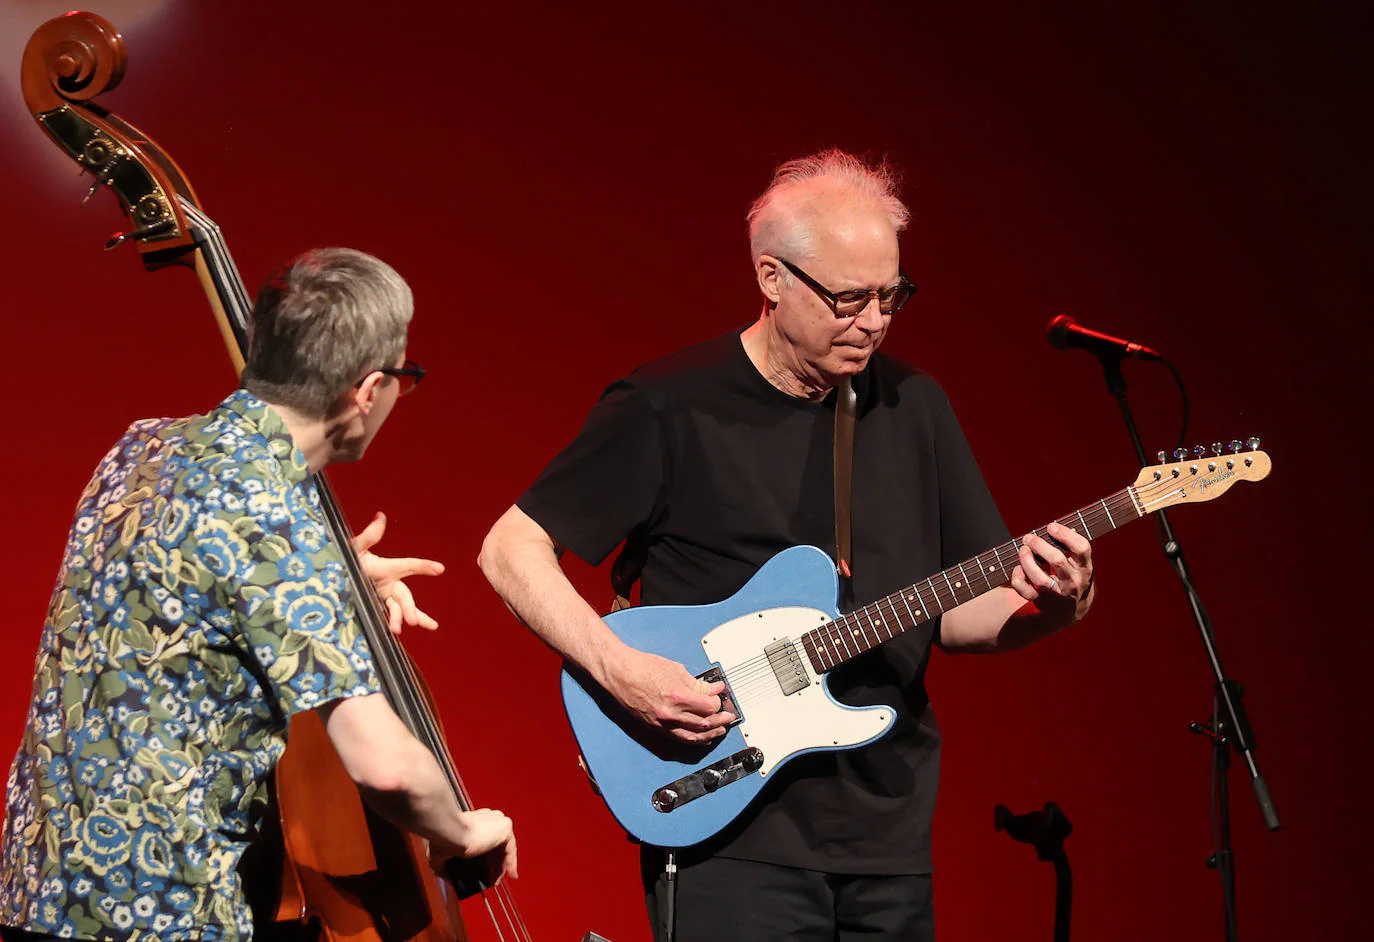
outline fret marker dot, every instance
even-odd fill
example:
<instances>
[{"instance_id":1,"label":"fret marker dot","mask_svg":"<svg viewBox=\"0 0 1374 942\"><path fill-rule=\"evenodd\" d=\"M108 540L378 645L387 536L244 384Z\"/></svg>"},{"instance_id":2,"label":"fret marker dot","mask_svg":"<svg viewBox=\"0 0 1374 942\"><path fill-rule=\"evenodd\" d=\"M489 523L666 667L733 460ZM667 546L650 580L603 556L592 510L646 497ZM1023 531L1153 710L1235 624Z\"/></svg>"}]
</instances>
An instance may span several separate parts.
<instances>
[{"instance_id":1,"label":"fret marker dot","mask_svg":"<svg viewBox=\"0 0 1374 942\"><path fill-rule=\"evenodd\" d=\"M962 587L962 583L960 582L955 582L954 585L957 589L958 588Z\"/></svg>"}]
</instances>

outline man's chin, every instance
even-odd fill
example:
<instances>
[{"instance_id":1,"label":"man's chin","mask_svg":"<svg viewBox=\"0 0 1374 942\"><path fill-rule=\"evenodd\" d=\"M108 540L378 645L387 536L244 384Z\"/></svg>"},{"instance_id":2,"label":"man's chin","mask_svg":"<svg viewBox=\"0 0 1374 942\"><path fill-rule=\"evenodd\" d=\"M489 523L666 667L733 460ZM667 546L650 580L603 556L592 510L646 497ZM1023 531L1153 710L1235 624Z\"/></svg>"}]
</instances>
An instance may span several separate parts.
<instances>
[{"instance_id":1,"label":"man's chin","mask_svg":"<svg viewBox=\"0 0 1374 942\"><path fill-rule=\"evenodd\" d=\"M835 352L839 354L832 359L833 375L848 376L856 375L864 370L876 349L874 346L866 348L841 348Z\"/></svg>"}]
</instances>

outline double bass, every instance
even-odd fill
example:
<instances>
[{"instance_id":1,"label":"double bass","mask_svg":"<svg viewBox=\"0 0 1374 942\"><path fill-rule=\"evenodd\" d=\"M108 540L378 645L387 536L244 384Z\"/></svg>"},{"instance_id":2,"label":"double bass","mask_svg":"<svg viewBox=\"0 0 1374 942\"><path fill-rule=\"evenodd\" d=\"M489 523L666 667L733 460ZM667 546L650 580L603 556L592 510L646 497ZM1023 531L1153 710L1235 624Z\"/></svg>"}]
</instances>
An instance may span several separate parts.
<instances>
[{"instance_id":1,"label":"double bass","mask_svg":"<svg viewBox=\"0 0 1374 942\"><path fill-rule=\"evenodd\" d=\"M317 714L309 711L292 718L287 751L275 770L273 810L239 869L254 909L256 938L271 940L325 939L329 942L463 942L470 938L457 901L480 894L495 939L522 942L531 938L506 882L492 883L483 860L452 860L442 878L432 871L422 839L399 830L370 810L345 772ZM122 37L106 19L92 13L72 12L43 23L30 38L22 59L22 89L27 105L44 132L94 179L91 194L104 187L114 194L133 228L108 240L106 249L132 243L147 269L189 268L198 275L236 371L242 371L251 301L219 229L205 212L185 175L169 155L144 133L94 102L120 83L128 60ZM449 751L433 699L409 656L389 629L385 607L352 548L352 534L325 477L317 473L316 484L329 529L344 558L363 628L387 699L410 731L434 754L461 809L474 807Z\"/></svg>"}]
</instances>

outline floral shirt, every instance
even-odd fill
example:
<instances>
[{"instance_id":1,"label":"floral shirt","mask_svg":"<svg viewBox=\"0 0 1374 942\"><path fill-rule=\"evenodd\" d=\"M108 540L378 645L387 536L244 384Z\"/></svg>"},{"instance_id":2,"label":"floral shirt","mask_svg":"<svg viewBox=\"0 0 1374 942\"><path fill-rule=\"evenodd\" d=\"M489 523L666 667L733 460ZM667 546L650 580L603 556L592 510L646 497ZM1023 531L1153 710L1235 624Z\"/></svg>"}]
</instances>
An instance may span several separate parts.
<instances>
[{"instance_id":1,"label":"floral shirt","mask_svg":"<svg viewBox=\"0 0 1374 942\"><path fill-rule=\"evenodd\" d=\"M314 480L279 415L249 392L239 389L207 415L136 422L104 458L80 499L37 655L32 709L9 778L0 867L0 922L35 933L91 939L248 939L253 929L235 868L267 801L264 780L284 751L288 717L330 701L381 689L355 613L343 561L326 528Z\"/></svg>"}]
</instances>

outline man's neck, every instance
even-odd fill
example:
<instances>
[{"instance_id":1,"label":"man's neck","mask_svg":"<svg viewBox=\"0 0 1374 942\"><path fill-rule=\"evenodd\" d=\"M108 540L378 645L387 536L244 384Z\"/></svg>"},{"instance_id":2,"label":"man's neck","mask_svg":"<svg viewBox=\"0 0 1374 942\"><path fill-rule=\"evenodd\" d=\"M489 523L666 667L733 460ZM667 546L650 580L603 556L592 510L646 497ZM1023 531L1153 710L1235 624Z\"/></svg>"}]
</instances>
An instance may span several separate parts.
<instances>
[{"instance_id":1,"label":"man's neck","mask_svg":"<svg viewBox=\"0 0 1374 942\"><path fill-rule=\"evenodd\" d=\"M330 430L325 420L309 418L286 406L268 403L281 418L297 448L301 449L311 474L316 473L328 465L335 452L330 439Z\"/></svg>"},{"instance_id":2,"label":"man's neck","mask_svg":"<svg viewBox=\"0 0 1374 942\"><path fill-rule=\"evenodd\" d=\"M766 380L784 393L795 398L818 401L824 398L833 387L818 376L808 376L789 345L777 336L765 311L756 322L742 333L741 342L753 365Z\"/></svg>"}]
</instances>

